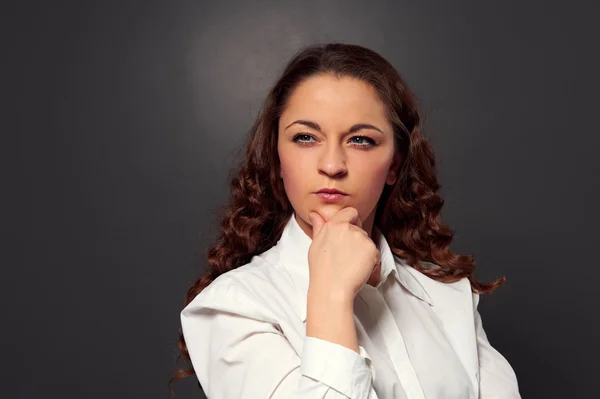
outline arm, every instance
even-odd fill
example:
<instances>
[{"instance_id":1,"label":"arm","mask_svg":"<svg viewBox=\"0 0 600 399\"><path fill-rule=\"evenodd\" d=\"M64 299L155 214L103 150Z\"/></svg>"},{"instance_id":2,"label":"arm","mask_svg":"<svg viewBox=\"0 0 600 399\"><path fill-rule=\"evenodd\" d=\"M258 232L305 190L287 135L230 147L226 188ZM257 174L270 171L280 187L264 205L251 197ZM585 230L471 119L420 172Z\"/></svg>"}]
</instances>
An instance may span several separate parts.
<instances>
[{"instance_id":1,"label":"arm","mask_svg":"<svg viewBox=\"0 0 600 399\"><path fill-rule=\"evenodd\" d=\"M353 298L338 291L333 291L330 287L322 288L315 288L309 286L307 301L306 335L338 344L359 353L359 348L354 320Z\"/></svg>"},{"instance_id":2,"label":"arm","mask_svg":"<svg viewBox=\"0 0 600 399\"><path fill-rule=\"evenodd\" d=\"M359 353L338 344L313 337L305 337L302 356L298 355L280 330L271 323L231 312L215 309L193 302L182 312L181 319L183 332L197 377L208 398L238 399L247 397L281 399L323 398L334 399L377 399L372 387L370 361L361 347ZM240 301L229 296L228 302Z\"/></svg>"},{"instance_id":3,"label":"arm","mask_svg":"<svg viewBox=\"0 0 600 399\"><path fill-rule=\"evenodd\" d=\"M479 397L483 399L520 399L517 379L513 369L506 359L491 345L483 328L481 316L477 309L480 295L474 294L475 298L475 323L477 342L480 374L479 376L480 380Z\"/></svg>"}]
</instances>

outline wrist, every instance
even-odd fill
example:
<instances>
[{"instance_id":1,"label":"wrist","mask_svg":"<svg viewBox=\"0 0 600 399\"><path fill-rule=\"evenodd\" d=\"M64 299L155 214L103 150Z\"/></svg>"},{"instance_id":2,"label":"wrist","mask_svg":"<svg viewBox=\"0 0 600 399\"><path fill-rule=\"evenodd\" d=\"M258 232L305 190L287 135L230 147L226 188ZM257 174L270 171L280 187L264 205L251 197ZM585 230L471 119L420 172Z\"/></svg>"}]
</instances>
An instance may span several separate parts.
<instances>
[{"instance_id":1,"label":"wrist","mask_svg":"<svg viewBox=\"0 0 600 399\"><path fill-rule=\"evenodd\" d=\"M328 288L320 289L316 287L309 288L307 307L306 335L310 337L315 337L341 345L358 352L358 345L354 319L354 312L353 307L354 297L343 290Z\"/></svg>"},{"instance_id":2,"label":"wrist","mask_svg":"<svg viewBox=\"0 0 600 399\"><path fill-rule=\"evenodd\" d=\"M325 305L325 304L333 306L348 306L353 307L354 295L341 287L335 287L330 285L322 286L315 284L309 284L307 298L309 302L313 299L320 304Z\"/></svg>"}]
</instances>

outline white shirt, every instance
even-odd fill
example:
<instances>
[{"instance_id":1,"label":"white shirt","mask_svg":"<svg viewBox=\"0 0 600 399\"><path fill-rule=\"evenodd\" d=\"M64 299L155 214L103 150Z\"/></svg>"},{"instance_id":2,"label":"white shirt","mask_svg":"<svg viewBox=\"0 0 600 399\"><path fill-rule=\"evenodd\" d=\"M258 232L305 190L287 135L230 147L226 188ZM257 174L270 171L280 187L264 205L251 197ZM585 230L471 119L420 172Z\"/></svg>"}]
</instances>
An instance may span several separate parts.
<instances>
[{"instance_id":1,"label":"white shirt","mask_svg":"<svg viewBox=\"0 0 600 399\"><path fill-rule=\"evenodd\" d=\"M306 335L307 296L309 280L308 252L312 239L306 235L292 215L276 245L261 254L254 256L249 263L219 276L194 299L181 313L182 330L197 378L209 399L268 398L295 399L340 398L364 399L481 398L520 398L515 373L505 358L489 344L477 308L479 295L471 293L470 282L466 278L451 284L438 282L417 271L392 252L385 238L377 227L373 228L373 239L381 253L381 278L378 287L365 284L356 295L354 302L355 322L360 353L338 344ZM425 266L435 267L433 263L423 262Z\"/></svg>"}]
</instances>

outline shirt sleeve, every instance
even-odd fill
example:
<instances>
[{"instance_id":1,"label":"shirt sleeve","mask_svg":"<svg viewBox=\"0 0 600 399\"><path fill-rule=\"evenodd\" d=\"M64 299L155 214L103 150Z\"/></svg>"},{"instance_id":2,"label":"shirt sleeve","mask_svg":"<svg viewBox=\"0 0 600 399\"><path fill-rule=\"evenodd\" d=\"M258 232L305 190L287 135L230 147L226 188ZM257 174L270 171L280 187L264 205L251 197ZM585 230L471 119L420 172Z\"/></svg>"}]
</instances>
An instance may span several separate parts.
<instances>
[{"instance_id":1,"label":"shirt sleeve","mask_svg":"<svg viewBox=\"0 0 600 399\"><path fill-rule=\"evenodd\" d=\"M181 314L182 329L193 367L207 398L237 399L241 398L308 399L326 398L331 399L377 399L372 386L372 366L364 349L359 353L338 344L312 337L305 337L301 356L299 356L279 328L272 323L243 315L216 309L192 302ZM227 301L236 301L230 297Z\"/></svg>"},{"instance_id":2,"label":"shirt sleeve","mask_svg":"<svg viewBox=\"0 0 600 399\"><path fill-rule=\"evenodd\" d=\"M477 308L479 299L479 295L475 294L476 299L475 304L475 323L477 342L479 365L479 398L484 399L521 399L520 395L516 375L513 369L507 360L491 345L483 328L481 316Z\"/></svg>"}]
</instances>

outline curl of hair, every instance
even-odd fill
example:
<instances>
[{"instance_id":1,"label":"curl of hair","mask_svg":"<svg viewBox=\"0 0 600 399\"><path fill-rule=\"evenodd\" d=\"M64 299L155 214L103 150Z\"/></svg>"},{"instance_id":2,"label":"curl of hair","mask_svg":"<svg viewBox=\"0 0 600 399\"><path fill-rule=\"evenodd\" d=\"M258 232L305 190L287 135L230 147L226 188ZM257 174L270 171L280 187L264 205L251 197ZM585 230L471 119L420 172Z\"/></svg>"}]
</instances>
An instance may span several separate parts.
<instances>
[{"instance_id":1,"label":"curl of hair","mask_svg":"<svg viewBox=\"0 0 600 399\"><path fill-rule=\"evenodd\" d=\"M337 43L310 46L300 50L287 64L281 77L271 89L247 138L241 163L234 169L230 182L231 200L220 210L220 236L209 249L207 270L187 291L184 303L185 307L205 288L220 275L248 263L255 256L275 245L293 211L279 176L279 161L277 146L279 117L295 87L305 79L322 74L360 79L375 88L386 107L388 117L394 129L396 151L400 152L402 161L398 168L396 182L392 185L386 185L379 199L374 222L384 235L394 254L404 259L409 265L435 280L448 283L457 281L465 277L470 281L473 292L480 294L490 293L505 281L505 276L488 284L477 281L474 276L476 262L471 255L456 254L449 249L454 233L441 219L440 212L445 200L437 193L440 187L437 180L434 153L421 131L421 121L416 98L400 75L390 63L374 51L357 45ZM180 328L178 345L180 352L177 362L183 356L191 366L187 369L177 369L172 373L169 384L194 374L184 337Z\"/></svg>"}]
</instances>

